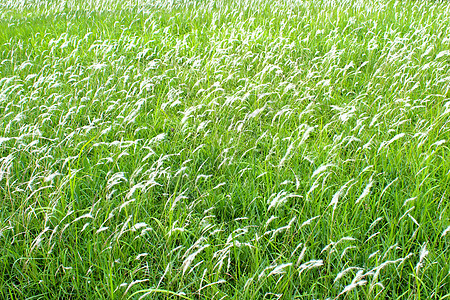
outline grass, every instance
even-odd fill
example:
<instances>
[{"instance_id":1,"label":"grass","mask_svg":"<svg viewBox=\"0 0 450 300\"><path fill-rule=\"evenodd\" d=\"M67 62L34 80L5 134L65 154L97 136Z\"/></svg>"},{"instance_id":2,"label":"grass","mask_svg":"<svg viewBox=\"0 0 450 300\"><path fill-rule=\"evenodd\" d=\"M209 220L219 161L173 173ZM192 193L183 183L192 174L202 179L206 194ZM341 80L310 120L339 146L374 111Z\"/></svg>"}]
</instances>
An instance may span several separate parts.
<instances>
[{"instance_id":1,"label":"grass","mask_svg":"<svg viewBox=\"0 0 450 300\"><path fill-rule=\"evenodd\" d=\"M198 1L34 1L5 1L0 4L0 232L0 298L7 299L450 299L450 38L450 4L446 1L282 1L274 0Z\"/></svg>"}]
</instances>

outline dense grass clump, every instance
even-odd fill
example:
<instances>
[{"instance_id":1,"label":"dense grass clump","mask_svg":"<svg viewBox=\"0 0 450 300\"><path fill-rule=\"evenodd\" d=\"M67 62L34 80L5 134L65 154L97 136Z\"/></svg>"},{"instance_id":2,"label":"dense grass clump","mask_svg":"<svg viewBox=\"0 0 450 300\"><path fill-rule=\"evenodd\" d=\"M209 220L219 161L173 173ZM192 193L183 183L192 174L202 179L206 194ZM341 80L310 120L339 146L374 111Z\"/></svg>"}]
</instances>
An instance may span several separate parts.
<instances>
[{"instance_id":1,"label":"dense grass clump","mask_svg":"<svg viewBox=\"0 0 450 300\"><path fill-rule=\"evenodd\" d=\"M273 0L78 1L10 1L0 3L0 255L0 299L433 299L450 298L450 5L448 1L323 0L319 1Z\"/></svg>"}]
</instances>

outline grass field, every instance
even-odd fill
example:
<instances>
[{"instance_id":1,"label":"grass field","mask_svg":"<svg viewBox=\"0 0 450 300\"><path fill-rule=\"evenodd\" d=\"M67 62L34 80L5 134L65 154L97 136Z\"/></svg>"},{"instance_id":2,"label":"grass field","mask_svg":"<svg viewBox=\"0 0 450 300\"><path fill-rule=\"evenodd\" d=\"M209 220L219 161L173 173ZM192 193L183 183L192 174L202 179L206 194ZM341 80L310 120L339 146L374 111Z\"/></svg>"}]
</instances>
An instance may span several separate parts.
<instances>
[{"instance_id":1,"label":"grass field","mask_svg":"<svg viewBox=\"0 0 450 300\"><path fill-rule=\"evenodd\" d=\"M0 299L425 299L450 299L450 5L449 1L321 0L240 0L86 1L5 0L0 2Z\"/></svg>"}]
</instances>

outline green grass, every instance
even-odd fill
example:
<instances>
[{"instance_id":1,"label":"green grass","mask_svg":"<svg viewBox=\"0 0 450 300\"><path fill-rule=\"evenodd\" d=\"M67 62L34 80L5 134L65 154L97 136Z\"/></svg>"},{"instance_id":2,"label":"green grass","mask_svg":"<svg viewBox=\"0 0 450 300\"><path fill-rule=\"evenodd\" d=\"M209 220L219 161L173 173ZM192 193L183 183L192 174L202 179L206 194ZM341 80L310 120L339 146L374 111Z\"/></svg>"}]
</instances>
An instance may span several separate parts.
<instances>
[{"instance_id":1,"label":"green grass","mask_svg":"<svg viewBox=\"0 0 450 300\"><path fill-rule=\"evenodd\" d=\"M450 4L446 1L287 1L271 0L201 1L32 1L0 2L0 278L0 299L450 299Z\"/></svg>"}]
</instances>

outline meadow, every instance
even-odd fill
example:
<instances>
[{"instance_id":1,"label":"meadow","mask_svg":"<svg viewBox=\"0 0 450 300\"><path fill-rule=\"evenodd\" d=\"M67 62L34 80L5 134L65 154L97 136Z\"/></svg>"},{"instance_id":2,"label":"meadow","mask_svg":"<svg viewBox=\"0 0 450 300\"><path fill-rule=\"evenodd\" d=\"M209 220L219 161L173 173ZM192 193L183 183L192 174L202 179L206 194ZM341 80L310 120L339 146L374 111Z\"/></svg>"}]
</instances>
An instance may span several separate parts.
<instances>
[{"instance_id":1,"label":"meadow","mask_svg":"<svg viewBox=\"0 0 450 300\"><path fill-rule=\"evenodd\" d=\"M227 0L85 0L6 0L0 2L0 299L450 299L450 2L426 0Z\"/></svg>"}]
</instances>

